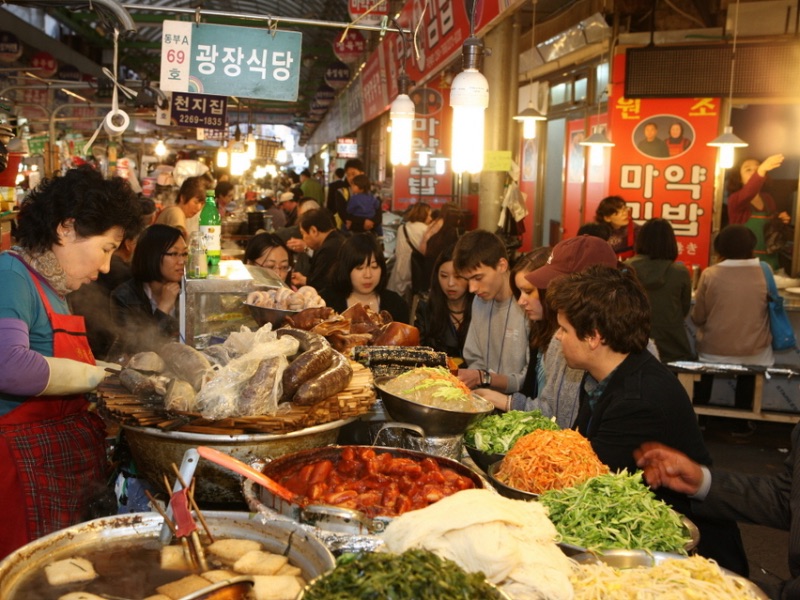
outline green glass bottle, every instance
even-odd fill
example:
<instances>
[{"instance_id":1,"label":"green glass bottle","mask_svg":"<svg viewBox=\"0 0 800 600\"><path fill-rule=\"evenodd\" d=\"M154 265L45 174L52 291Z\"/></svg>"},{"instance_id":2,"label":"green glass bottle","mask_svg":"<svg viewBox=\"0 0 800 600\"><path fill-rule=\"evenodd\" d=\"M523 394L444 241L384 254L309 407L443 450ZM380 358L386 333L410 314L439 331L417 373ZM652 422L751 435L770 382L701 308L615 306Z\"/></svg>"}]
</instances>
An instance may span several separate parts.
<instances>
[{"instance_id":1,"label":"green glass bottle","mask_svg":"<svg viewBox=\"0 0 800 600\"><path fill-rule=\"evenodd\" d=\"M218 211L215 200L215 193L213 189L209 189L206 193L206 197L205 204L200 214L199 225L200 233L206 249L208 264L212 266L218 265L221 257L221 218Z\"/></svg>"}]
</instances>

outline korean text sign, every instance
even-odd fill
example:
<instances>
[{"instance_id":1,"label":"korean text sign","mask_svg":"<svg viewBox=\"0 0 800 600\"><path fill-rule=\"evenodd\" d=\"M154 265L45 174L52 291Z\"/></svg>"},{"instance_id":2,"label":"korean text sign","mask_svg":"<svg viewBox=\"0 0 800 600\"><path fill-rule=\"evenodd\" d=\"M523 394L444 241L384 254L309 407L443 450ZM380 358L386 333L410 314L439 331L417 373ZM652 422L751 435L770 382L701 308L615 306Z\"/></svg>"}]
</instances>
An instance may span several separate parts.
<instances>
[{"instance_id":1,"label":"korean text sign","mask_svg":"<svg viewBox=\"0 0 800 600\"><path fill-rule=\"evenodd\" d=\"M302 33L278 31L273 35L268 29L201 24L182 21L164 21L162 37L161 89L171 91L289 101L296 101L298 91L301 59Z\"/></svg>"},{"instance_id":2,"label":"korean text sign","mask_svg":"<svg viewBox=\"0 0 800 600\"><path fill-rule=\"evenodd\" d=\"M621 196L631 209L633 220L639 224L658 216L670 222L678 239L679 259L688 264L707 266L710 250L715 178L716 149L706 145L717 135L720 115L720 101L716 98L631 99L624 97L623 81L614 81L609 106L610 129L615 145L611 153L611 170L609 194ZM614 73L624 73L624 54L616 57Z\"/></svg>"},{"instance_id":3,"label":"korean text sign","mask_svg":"<svg viewBox=\"0 0 800 600\"><path fill-rule=\"evenodd\" d=\"M200 94L173 92L171 100L171 124L182 126L209 129L217 129L222 130L226 128L227 98L223 97Z\"/></svg>"}]
</instances>

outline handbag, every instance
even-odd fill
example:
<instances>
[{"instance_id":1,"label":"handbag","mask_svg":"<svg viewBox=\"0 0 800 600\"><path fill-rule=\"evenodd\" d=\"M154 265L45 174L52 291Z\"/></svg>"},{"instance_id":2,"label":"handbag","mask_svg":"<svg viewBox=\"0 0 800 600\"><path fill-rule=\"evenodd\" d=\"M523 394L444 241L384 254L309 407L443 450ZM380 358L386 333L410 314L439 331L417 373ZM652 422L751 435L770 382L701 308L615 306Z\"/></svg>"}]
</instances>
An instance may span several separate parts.
<instances>
[{"instance_id":1,"label":"handbag","mask_svg":"<svg viewBox=\"0 0 800 600\"><path fill-rule=\"evenodd\" d=\"M780 251L789 244L793 237L793 232L792 227L786 224L778 216L773 216L764 226L763 232L766 254L774 254Z\"/></svg>"},{"instance_id":2,"label":"handbag","mask_svg":"<svg viewBox=\"0 0 800 600\"><path fill-rule=\"evenodd\" d=\"M768 306L770 329L772 336L772 348L775 350L788 350L796 347L796 340L793 328L784 307L784 299L779 295L770 266L764 262L760 262L768 288Z\"/></svg>"},{"instance_id":3,"label":"handbag","mask_svg":"<svg viewBox=\"0 0 800 600\"><path fill-rule=\"evenodd\" d=\"M405 223L402 228L406 241L411 249L411 255L412 293L428 292L430 283L425 275L426 271L425 260L425 255L420 252L411 242L406 230Z\"/></svg>"}]
</instances>

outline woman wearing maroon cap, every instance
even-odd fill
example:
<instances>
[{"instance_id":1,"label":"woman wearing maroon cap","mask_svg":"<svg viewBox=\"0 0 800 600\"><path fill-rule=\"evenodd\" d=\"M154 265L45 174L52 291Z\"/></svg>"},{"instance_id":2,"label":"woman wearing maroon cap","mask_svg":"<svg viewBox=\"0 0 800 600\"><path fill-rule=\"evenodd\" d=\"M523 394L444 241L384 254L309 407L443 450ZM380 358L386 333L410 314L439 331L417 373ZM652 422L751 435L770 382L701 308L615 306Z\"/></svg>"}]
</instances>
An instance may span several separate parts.
<instances>
[{"instance_id":1,"label":"woman wearing maroon cap","mask_svg":"<svg viewBox=\"0 0 800 600\"><path fill-rule=\"evenodd\" d=\"M538 397L530 397L523 393L516 393L509 396L484 390L476 390L477 394L487 397L501 410L541 410L545 416L555 416L558 424L563 428L571 427L577 414L580 387L583 371L569 368L566 364L560 342L553 336L554 328L543 356L543 387L538 390ZM520 288L530 290L524 302L533 304L531 299L535 290L538 303L544 304L549 283L562 276L581 271L590 266L598 264L616 268L618 262L615 253L607 242L597 237L584 235L565 240L556 245L543 265L523 275L522 279L525 283ZM549 320L545 319L539 326L547 329ZM530 314L520 295L520 304ZM542 306L543 315L550 307ZM522 282L516 277L517 286Z\"/></svg>"}]
</instances>

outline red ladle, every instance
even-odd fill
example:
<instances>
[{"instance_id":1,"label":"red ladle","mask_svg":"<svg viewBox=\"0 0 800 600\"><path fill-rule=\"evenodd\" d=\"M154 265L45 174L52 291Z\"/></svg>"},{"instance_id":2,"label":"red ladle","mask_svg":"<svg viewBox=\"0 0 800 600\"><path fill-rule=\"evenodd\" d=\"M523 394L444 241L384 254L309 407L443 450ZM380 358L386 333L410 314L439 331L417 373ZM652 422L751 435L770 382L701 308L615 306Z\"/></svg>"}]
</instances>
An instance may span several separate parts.
<instances>
[{"instance_id":1,"label":"red ladle","mask_svg":"<svg viewBox=\"0 0 800 600\"><path fill-rule=\"evenodd\" d=\"M264 487L274 494L289 502L296 502L296 495L291 491L269 477L236 458L227 454L212 448L198 445L197 450L200 456L256 482Z\"/></svg>"}]
</instances>

